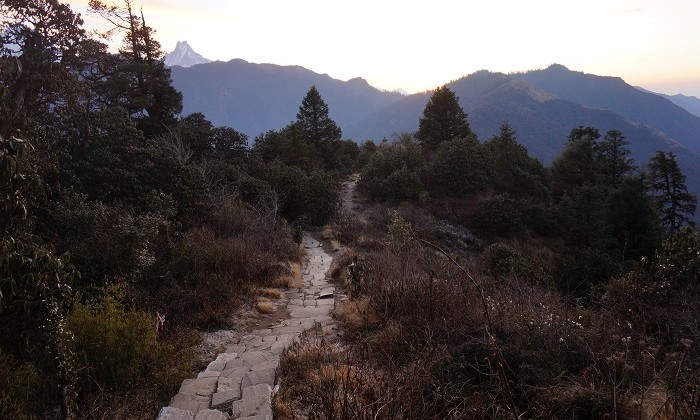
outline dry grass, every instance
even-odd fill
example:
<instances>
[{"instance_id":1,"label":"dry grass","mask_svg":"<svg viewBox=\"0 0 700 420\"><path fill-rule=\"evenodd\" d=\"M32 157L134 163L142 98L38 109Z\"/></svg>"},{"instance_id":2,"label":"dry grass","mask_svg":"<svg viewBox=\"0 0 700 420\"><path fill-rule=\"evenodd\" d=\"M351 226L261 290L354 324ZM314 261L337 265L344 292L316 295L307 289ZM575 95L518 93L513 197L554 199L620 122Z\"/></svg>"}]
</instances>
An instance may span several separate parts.
<instances>
[{"instance_id":1,"label":"dry grass","mask_svg":"<svg viewBox=\"0 0 700 420\"><path fill-rule=\"evenodd\" d=\"M348 274L347 267L352 260L352 253L346 249L346 250L334 258L330 268L329 273L330 277L337 281L341 282L345 280Z\"/></svg>"},{"instance_id":2,"label":"dry grass","mask_svg":"<svg viewBox=\"0 0 700 420\"><path fill-rule=\"evenodd\" d=\"M321 232L321 237L326 240L336 238L336 233L329 225L325 225Z\"/></svg>"},{"instance_id":3,"label":"dry grass","mask_svg":"<svg viewBox=\"0 0 700 420\"><path fill-rule=\"evenodd\" d=\"M259 297L257 302L256 305L256 309L261 313L265 314L269 314L273 313L275 309L273 303L268 299L263 297Z\"/></svg>"},{"instance_id":4,"label":"dry grass","mask_svg":"<svg viewBox=\"0 0 700 420\"><path fill-rule=\"evenodd\" d=\"M294 262L289 262L287 272L277 277L273 283L273 285L280 288L284 288L299 289L303 287L303 281L301 271L301 267L300 263Z\"/></svg>"},{"instance_id":5,"label":"dry grass","mask_svg":"<svg viewBox=\"0 0 700 420\"><path fill-rule=\"evenodd\" d=\"M281 291L277 288L265 288L257 290L259 291L257 292L262 296L275 299L279 299L281 296Z\"/></svg>"},{"instance_id":6,"label":"dry grass","mask_svg":"<svg viewBox=\"0 0 700 420\"><path fill-rule=\"evenodd\" d=\"M334 253L338 252L341 248L340 242L338 240L332 239L330 242L331 251Z\"/></svg>"},{"instance_id":7,"label":"dry grass","mask_svg":"<svg viewBox=\"0 0 700 420\"><path fill-rule=\"evenodd\" d=\"M334 311L334 316L342 322L347 329L356 330L376 325L380 322L381 318L372 304L372 300L369 296L365 296L357 300L347 301L341 303Z\"/></svg>"}]
</instances>

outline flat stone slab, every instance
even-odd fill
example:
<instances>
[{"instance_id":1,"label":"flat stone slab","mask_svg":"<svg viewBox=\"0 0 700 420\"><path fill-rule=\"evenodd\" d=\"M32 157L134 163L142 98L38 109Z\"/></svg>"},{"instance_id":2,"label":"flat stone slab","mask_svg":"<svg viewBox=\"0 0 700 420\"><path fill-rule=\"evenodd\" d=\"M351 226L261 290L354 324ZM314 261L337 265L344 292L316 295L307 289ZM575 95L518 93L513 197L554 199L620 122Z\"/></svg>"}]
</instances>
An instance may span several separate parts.
<instances>
[{"instance_id":1,"label":"flat stone slab","mask_svg":"<svg viewBox=\"0 0 700 420\"><path fill-rule=\"evenodd\" d=\"M161 409L158 415L157 420L193 420L193 416L192 412L173 407L168 406Z\"/></svg>"},{"instance_id":2,"label":"flat stone slab","mask_svg":"<svg viewBox=\"0 0 700 420\"><path fill-rule=\"evenodd\" d=\"M203 378L189 379L185 380L182 384L179 391L181 393L205 396L209 396L215 392L218 377L204 377Z\"/></svg>"},{"instance_id":3,"label":"flat stone slab","mask_svg":"<svg viewBox=\"0 0 700 420\"><path fill-rule=\"evenodd\" d=\"M242 390L242 398L261 397L266 397L270 398L272 393L272 387L266 384L259 384L257 385L244 387Z\"/></svg>"},{"instance_id":4,"label":"flat stone slab","mask_svg":"<svg viewBox=\"0 0 700 420\"><path fill-rule=\"evenodd\" d=\"M189 394L180 392L181 393L176 394L171 401L170 406L191 412L193 415L200 411L209 407L210 397Z\"/></svg>"},{"instance_id":5,"label":"flat stone slab","mask_svg":"<svg viewBox=\"0 0 700 420\"><path fill-rule=\"evenodd\" d=\"M232 405L232 417L236 418L248 416L264 415L272 415L271 404L271 399L269 396L265 397L260 397L256 396L256 397L245 398L237 401L234 401Z\"/></svg>"},{"instance_id":6,"label":"flat stone slab","mask_svg":"<svg viewBox=\"0 0 700 420\"><path fill-rule=\"evenodd\" d=\"M313 307L295 308L290 311L290 316L293 318L313 318L322 316L326 316L330 313L330 309L324 305L320 307Z\"/></svg>"},{"instance_id":7,"label":"flat stone slab","mask_svg":"<svg viewBox=\"0 0 700 420\"><path fill-rule=\"evenodd\" d=\"M319 293L319 299L328 299L333 297L334 295L335 290L333 287L329 287L324 289Z\"/></svg>"},{"instance_id":8,"label":"flat stone slab","mask_svg":"<svg viewBox=\"0 0 700 420\"><path fill-rule=\"evenodd\" d=\"M213 408L222 408L227 409L232 406L233 401L237 400L241 398L241 391L232 389L230 390L215 393L212 395L211 406Z\"/></svg>"},{"instance_id":9,"label":"flat stone slab","mask_svg":"<svg viewBox=\"0 0 700 420\"><path fill-rule=\"evenodd\" d=\"M230 418L225 414L220 411L216 410L207 409L199 412L193 420L227 420Z\"/></svg>"}]
</instances>

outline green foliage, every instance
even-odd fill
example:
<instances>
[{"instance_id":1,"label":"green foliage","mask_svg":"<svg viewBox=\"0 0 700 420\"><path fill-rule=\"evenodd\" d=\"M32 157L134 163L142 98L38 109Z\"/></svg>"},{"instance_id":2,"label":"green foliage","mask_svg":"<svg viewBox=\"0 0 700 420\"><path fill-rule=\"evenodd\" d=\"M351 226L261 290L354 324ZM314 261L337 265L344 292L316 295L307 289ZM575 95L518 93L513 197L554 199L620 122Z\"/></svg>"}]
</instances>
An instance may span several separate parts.
<instances>
[{"instance_id":1,"label":"green foliage","mask_svg":"<svg viewBox=\"0 0 700 420\"><path fill-rule=\"evenodd\" d=\"M459 104L459 101L455 94L447 86L443 86L436 89L427 104L419 121L419 128L415 136L422 144L430 149L436 149L441 142L449 141L458 138L468 138L474 136L467 121L467 116Z\"/></svg>"},{"instance_id":2,"label":"green foliage","mask_svg":"<svg viewBox=\"0 0 700 420\"><path fill-rule=\"evenodd\" d=\"M7 419L24 419L39 418L39 413L41 413L41 402L42 380L40 374L34 366L30 363L20 363L14 359L11 355L5 353L0 350L0 418Z\"/></svg>"},{"instance_id":3,"label":"green foliage","mask_svg":"<svg viewBox=\"0 0 700 420\"><path fill-rule=\"evenodd\" d=\"M393 244L399 247L406 245L412 239L412 230L411 225L395 210L390 213L390 220L387 227Z\"/></svg>"},{"instance_id":4,"label":"green foliage","mask_svg":"<svg viewBox=\"0 0 700 420\"><path fill-rule=\"evenodd\" d=\"M85 302L77 302L68 317L68 325L75 337L75 351L77 360L80 366L81 384L85 391L94 392L103 389L124 391L132 389L137 383L153 381L156 375L162 367L162 359L165 349L157 340L156 329L151 317L143 311L127 306L125 288L120 284L111 284L104 287L100 296Z\"/></svg>"},{"instance_id":5,"label":"green foliage","mask_svg":"<svg viewBox=\"0 0 700 420\"><path fill-rule=\"evenodd\" d=\"M125 1L122 5L110 4L97 0L90 0L89 5L89 12L98 14L110 24L109 33L124 32L124 43L115 60L111 61L112 68L107 69L108 76L101 89L105 100L112 106L119 105L126 109L128 113L148 138L162 133L166 127L173 124L182 108L182 94L171 85L170 71L162 59L163 53L158 42L153 36L154 29L146 25L142 13L140 17L133 8L131 1Z\"/></svg>"},{"instance_id":6,"label":"green foliage","mask_svg":"<svg viewBox=\"0 0 700 420\"><path fill-rule=\"evenodd\" d=\"M630 143L620 130L610 130L605 135L603 141L597 143L596 148L596 152L601 174L602 174L605 184L614 188L618 187L622 181L624 176L628 175L635 169L633 160L629 157L631 153L628 147Z\"/></svg>"},{"instance_id":7,"label":"green foliage","mask_svg":"<svg viewBox=\"0 0 700 420\"><path fill-rule=\"evenodd\" d=\"M685 224L690 222L690 218L694 215L697 204L697 198L688 192L685 182L685 177L677 163L674 154L657 151L647 166L648 174L648 186L655 198L656 206L661 222L669 233L675 233Z\"/></svg>"},{"instance_id":8,"label":"green foliage","mask_svg":"<svg viewBox=\"0 0 700 420\"><path fill-rule=\"evenodd\" d=\"M700 233L695 229L689 227L685 227L665 240L657 253L653 270L659 281L670 286L680 288L687 286L700 287Z\"/></svg>"},{"instance_id":9,"label":"green foliage","mask_svg":"<svg viewBox=\"0 0 700 420\"><path fill-rule=\"evenodd\" d=\"M32 1L10 0L0 3L0 57L6 64L8 59L14 62L10 65L0 67L0 84L4 91L0 98L0 136L8 135L11 129L26 129L34 125L34 118L50 119L57 110L55 107L71 88L76 80L76 74L70 70L76 63L80 45L85 37L85 31L82 27L82 19L72 11L69 5L54 1ZM21 51L15 62L12 57L17 56L17 51Z\"/></svg>"},{"instance_id":10,"label":"green foliage","mask_svg":"<svg viewBox=\"0 0 700 420\"><path fill-rule=\"evenodd\" d=\"M315 86L311 87L303 99L297 114L297 122L299 123L303 137L308 143L312 144L316 147L323 143L331 141L340 140L342 134L341 130L329 116L328 105L324 102Z\"/></svg>"},{"instance_id":11,"label":"green foliage","mask_svg":"<svg viewBox=\"0 0 700 420\"><path fill-rule=\"evenodd\" d=\"M164 200L165 204L157 205L154 196L153 205L160 208L152 212L140 213L131 208L120 205L109 205L99 202L85 200L84 196L70 194L54 209L52 220L53 232L56 236L56 242L59 247L72 255L74 263L81 267L82 281L87 284L98 284L106 278L125 278L133 281L141 279L144 272L155 263L158 250L160 233L168 230L170 226L168 219L175 212L172 208L172 200Z\"/></svg>"},{"instance_id":12,"label":"green foliage","mask_svg":"<svg viewBox=\"0 0 700 420\"><path fill-rule=\"evenodd\" d=\"M388 147L382 147L372 154L368 164L364 167L358 182L358 188L375 200L397 203L406 200L414 200L422 190L422 184L418 176L417 172L424 162L419 149L415 143L409 142L397 143Z\"/></svg>"},{"instance_id":13,"label":"green foliage","mask_svg":"<svg viewBox=\"0 0 700 420\"><path fill-rule=\"evenodd\" d=\"M155 194L164 194L173 197L178 217L183 220L196 216L207 205L206 184L201 171L176 156L171 148L152 139L146 139L122 110L116 108L92 114L94 124L102 127L78 151L72 164L72 169L78 178L79 186L87 195L89 199L110 203L119 202L135 206L140 209L149 208L151 200Z\"/></svg>"},{"instance_id":14,"label":"green foliage","mask_svg":"<svg viewBox=\"0 0 700 420\"><path fill-rule=\"evenodd\" d=\"M564 150L555 160L552 165L552 175L554 192L560 195L564 192L586 184L595 185L598 180L598 169L596 157L596 141L600 136L599 131L595 128L581 126L572 130L568 137L568 140Z\"/></svg>"},{"instance_id":15,"label":"green foliage","mask_svg":"<svg viewBox=\"0 0 700 420\"><path fill-rule=\"evenodd\" d=\"M493 173L493 164L490 156L485 147L473 138L456 138L441 143L434 160L431 165L431 174L434 178L438 189L449 196L462 197L487 190L491 184L491 180Z\"/></svg>"},{"instance_id":16,"label":"green foliage","mask_svg":"<svg viewBox=\"0 0 700 420\"><path fill-rule=\"evenodd\" d=\"M340 195L336 180L329 174L319 171L314 171L304 180L305 184L304 207L310 224L314 226L321 226L328 222L335 213L339 203Z\"/></svg>"},{"instance_id":17,"label":"green foliage","mask_svg":"<svg viewBox=\"0 0 700 420\"><path fill-rule=\"evenodd\" d=\"M500 134L487 141L485 145L493 161L493 185L496 190L512 194L530 197L534 196L543 198L549 196L549 175L547 170L537 159L530 157L524 146L517 142L514 130L507 124L503 124L500 129Z\"/></svg>"},{"instance_id":18,"label":"green foliage","mask_svg":"<svg viewBox=\"0 0 700 420\"><path fill-rule=\"evenodd\" d=\"M655 250L660 246L663 232L651 198L647 196L643 178L639 176L623 178L619 183L617 188L611 191L608 201L608 207L606 219L610 227L610 232L616 239L623 259L638 261L644 257L649 258L654 255Z\"/></svg>"},{"instance_id":19,"label":"green foliage","mask_svg":"<svg viewBox=\"0 0 700 420\"><path fill-rule=\"evenodd\" d=\"M330 219L335 212L339 198L339 188L337 180L329 174L317 170L307 174L301 168L294 166L289 166L277 160L265 166L262 177L266 180L275 192L281 213L290 221L294 221L305 218L313 225L321 225Z\"/></svg>"},{"instance_id":20,"label":"green foliage","mask_svg":"<svg viewBox=\"0 0 700 420\"><path fill-rule=\"evenodd\" d=\"M521 257L514 249L507 245L499 242L497 242L488 246L483 253L489 273L495 277L502 277L510 273L517 262Z\"/></svg>"},{"instance_id":21,"label":"green foliage","mask_svg":"<svg viewBox=\"0 0 700 420\"><path fill-rule=\"evenodd\" d=\"M591 286L603 284L618 274L618 266L607 252L598 248L579 248L573 251L564 265L563 276L562 282L560 286L563 292L578 297L585 297L590 296Z\"/></svg>"},{"instance_id":22,"label":"green foliage","mask_svg":"<svg viewBox=\"0 0 700 420\"><path fill-rule=\"evenodd\" d=\"M610 237L609 232L610 228L606 221L606 190L601 187L587 184L573 189L561 199L559 210L562 230L565 239L571 244L580 248L592 247L605 249L609 245Z\"/></svg>"},{"instance_id":23,"label":"green foliage","mask_svg":"<svg viewBox=\"0 0 700 420\"><path fill-rule=\"evenodd\" d=\"M518 201L513 199L507 194L503 194L494 196L482 202L477 212L473 215L472 222L477 229L492 235L505 236L509 236L524 230L523 215L523 205Z\"/></svg>"}]
</instances>

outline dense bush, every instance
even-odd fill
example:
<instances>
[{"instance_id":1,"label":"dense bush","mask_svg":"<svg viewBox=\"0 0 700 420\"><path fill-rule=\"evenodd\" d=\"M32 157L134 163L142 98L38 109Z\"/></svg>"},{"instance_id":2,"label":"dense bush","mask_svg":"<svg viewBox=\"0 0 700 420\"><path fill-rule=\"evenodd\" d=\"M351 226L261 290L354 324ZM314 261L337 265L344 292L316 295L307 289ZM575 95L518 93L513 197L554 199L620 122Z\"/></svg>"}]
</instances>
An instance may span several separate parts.
<instances>
[{"instance_id":1,"label":"dense bush","mask_svg":"<svg viewBox=\"0 0 700 420\"><path fill-rule=\"evenodd\" d=\"M21 363L17 361L10 355L0 351L0 418L7 419L15 419L38 418L43 410L40 397L46 384L42 381L40 374L31 363Z\"/></svg>"},{"instance_id":2,"label":"dense bush","mask_svg":"<svg viewBox=\"0 0 700 420\"><path fill-rule=\"evenodd\" d=\"M155 325L151 316L141 310L127 307L124 285L112 284L103 287L101 296L84 302L78 302L68 317L68 325L75 338L75 351L81 379L79 383L81 388L89 393L104 389L126 391L141 383L152 383L163 367L165 349L157 340Z\"/></svg>"},{"instance_id":3,"label":"dense bush","mask_svg":"<svg viewBox=\"0 0 700 420\"><path fill-rule=\"evenodd\" d=\"M473 138L466 139L458 138L453 140L440 143L439 148L430 169L431 174L438 189L449 196L461 197L488 189L491 185L492 169L491 157L485 147Z\"/></svg>"},{"instance_id":4,"label":"dense bush","mask_svg":"<svg viewBox=\"0 0 700 420\"><path fill-rule=\"evenodd\" d=\"M362 172L358 184L358 188L372 199L397 203L402 201L415 199L423 188L417 172L423 164L423 159L419 147L410 141L405 141L401 143L396 143L390 146L384 146L374 153Z\"/></svg>"},{"instance_id":5,"label":"dense bush","mask_svg":"<svg viewBox=\"0 0 700 420\"><path fill-rule=\"evenodd\" d=\"M503 236L509 236L524 230L524 221L523 223L524 210L521 202L513 199L507 194L493 196L480 204L479 208L472 218L473 226L479 230L488 234Z\"/></svg>"}]
</instances>

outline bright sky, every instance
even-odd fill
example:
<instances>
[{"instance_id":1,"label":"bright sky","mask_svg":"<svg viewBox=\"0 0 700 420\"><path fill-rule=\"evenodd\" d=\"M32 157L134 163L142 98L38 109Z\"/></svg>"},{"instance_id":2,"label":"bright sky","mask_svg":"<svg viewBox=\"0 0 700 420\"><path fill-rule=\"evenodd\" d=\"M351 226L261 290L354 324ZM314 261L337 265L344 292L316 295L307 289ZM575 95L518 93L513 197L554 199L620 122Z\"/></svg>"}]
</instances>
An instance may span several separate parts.
<instances>
[{"instance_id":1,"label":"bright sky","mask_svg":"<svg viewBox=\"0 0 700 420\"><path fill-rule=\"evenodd\" d=\"M482 69L505 72L543 68L553 63L562 64L573 70L623 78L629 83L662 93L700 96L700 0L352 0L140 0L134 0L137 7L142 6L148 24L157 30L156 36L166 53L171 51L178 40L187 40L195 51L210 59L226 61L238 57L251 62L301 66L343 80L362 76L373 86L391 90L399 88L414 92L430 89ZM76 11L83 12L88 0L67 0ZM89 27L96 22L83 14Z\"/></svg>"}]
</instances>

